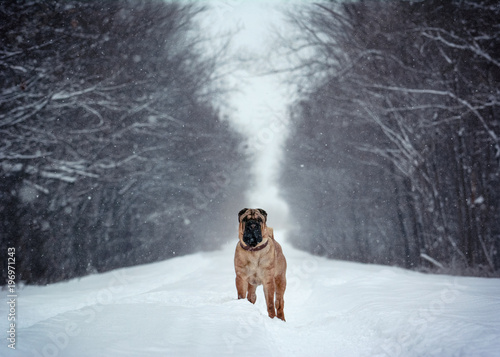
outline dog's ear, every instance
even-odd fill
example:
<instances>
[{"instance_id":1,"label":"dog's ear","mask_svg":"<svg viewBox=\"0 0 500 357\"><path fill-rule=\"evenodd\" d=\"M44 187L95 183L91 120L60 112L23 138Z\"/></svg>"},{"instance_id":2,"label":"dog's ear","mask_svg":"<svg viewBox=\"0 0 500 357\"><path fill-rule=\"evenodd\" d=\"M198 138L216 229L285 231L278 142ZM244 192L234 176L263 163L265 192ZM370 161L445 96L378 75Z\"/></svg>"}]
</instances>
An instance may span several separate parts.
<instances>
[{"instance_id":1,"label":"dog's ear","mask_svg":"<svg viewBox=\"0 0 500 357\"><path fill-rule=\"evenodd\" d=\"M257 209L265 218L266 223L267 221L267 212L265 210L259 208Z\"/></svg>"},{"instance_id":2,"label":"dog's ear","mask_svg":"<svg viewBox=\"0 0 500 357\"><path fill-rule=\"evenodd\" d=\"M238 216L238 222L240 222L240 218L242 214L243 215L248 209L249 208L243 208L243 209L239 211Z\"/></svg>"}]
</instances>

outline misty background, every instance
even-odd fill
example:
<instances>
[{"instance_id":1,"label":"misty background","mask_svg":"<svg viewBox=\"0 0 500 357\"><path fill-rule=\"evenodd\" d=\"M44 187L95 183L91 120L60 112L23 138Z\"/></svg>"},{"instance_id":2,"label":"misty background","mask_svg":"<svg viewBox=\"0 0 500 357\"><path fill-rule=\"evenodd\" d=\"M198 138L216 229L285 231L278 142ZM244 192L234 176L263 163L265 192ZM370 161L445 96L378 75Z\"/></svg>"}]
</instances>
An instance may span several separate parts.
<instances>
[{"instance_id":1,"label":"misty background","mask_svg":"<svg viewBox=\"0 0 500 357\"><path fill-rule=\"evenodd\" d=\"M287 230L287 238L299 248L331 258L392 265L435 272L488 276L497 275L500 268L500 124L499 120L500 86L500 8L495 1L387 1L274 3L238 1L199 3L134 0L102 2L72 1L2 2L0 6L0 83L0 248L16 247L17 279L32 284L44 284L122 267L151 262L197 251L217 249L229 239L236 239L237 213L243 206L266 208L271 226Z\"/></svg>"}]
</instances>

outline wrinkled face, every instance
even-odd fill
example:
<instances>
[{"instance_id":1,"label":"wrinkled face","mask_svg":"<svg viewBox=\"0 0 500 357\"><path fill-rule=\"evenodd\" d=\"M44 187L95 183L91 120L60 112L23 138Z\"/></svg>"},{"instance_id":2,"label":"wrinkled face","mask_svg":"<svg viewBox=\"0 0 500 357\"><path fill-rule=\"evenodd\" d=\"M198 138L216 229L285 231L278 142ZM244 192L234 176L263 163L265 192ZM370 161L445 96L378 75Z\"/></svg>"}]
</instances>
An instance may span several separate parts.
<instances>
[{"instance_id":1,"label":"wrinkled face","mask_svg":"<svg viewBox=\"0 0 500 357\"><path fill-rule=\"evenodd\" d=\"M267 214L264 210L260 209L247 209L245 208L239 212L238 216L239 216L240 227L239 231L240 237L246 245L253 247L257 246L262 241L263 237L263 233L265 233L266 226Z\"/></svg>"}]
</instances>

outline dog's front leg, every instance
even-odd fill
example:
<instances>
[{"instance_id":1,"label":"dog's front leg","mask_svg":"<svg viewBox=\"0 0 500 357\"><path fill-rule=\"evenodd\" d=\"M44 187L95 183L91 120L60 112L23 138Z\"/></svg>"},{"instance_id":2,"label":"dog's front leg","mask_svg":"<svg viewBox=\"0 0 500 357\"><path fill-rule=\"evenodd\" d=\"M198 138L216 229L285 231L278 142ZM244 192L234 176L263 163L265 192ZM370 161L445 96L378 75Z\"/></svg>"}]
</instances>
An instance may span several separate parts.
<instances>
[{"instance_id":1,"label":"dog's front leg","mask_svg":"<svg viewBox=\"0 0 500 357\"><path fill-rule=\"evenodd\" d=\"M286 287L286 279L285 274L281 274L283 275L278 276L275 278L275 282L276 296L275 305L277 312L277 317L282 320L285 321L284 310L284 294Z\"/></svg>"},{"instance_id":2,"label":"dog's front leg","mask_svg":"<svg viewBox=\"0 0 500 357\"><path fill-rule=\"evenodd\" d=\"M256 290L257 286L252 284L248 283L248 294L247 298L250 303L255 304L256 300Z\"/></svg>"},{"instance_id":3,"label":"dog's front leg","mask_svg":"<svg viewBox=\"0 0 500 357\"><path fill-rule=\"evenodd\" d=\"M246 298L247 294L247 289L248 283L242 278L238 275L236 277L236 287L238 295L238 299L242 299Z\"/></svg>"},{"instance_id":4,"label":"dog's front leg","mask_svg":"<svg viewBox=\"0 0 500 357\"><path fill-rule=\"evenodd\" d=\"M266 282L263 287L267 306L268 314L270 318L274 318L276 316L276 312L274 302L275 290L275 286L274 279L271 279Z\"/></svg>"}]
</instances>

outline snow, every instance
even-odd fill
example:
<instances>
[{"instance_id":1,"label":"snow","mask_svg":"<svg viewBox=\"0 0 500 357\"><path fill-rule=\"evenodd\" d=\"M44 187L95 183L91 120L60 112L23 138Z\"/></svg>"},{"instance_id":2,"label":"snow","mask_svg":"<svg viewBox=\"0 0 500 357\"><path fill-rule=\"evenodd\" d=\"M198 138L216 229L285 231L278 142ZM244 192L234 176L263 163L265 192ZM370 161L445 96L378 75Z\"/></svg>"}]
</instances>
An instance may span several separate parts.
<instances>
[{"instance_id":1,"label":"snow","mask_svg":"<svg viewBox=\"0 0 500 357\"><path fill-rule=\"evenodd\" d=\"M157 263L121 269L42 287L25 286L18 291L16 318L16 351L9 349L5 337L0 348L1 356L312 356L499 356L500 345L500 279L471 278L423 274L392 267L360 264L319 258L295 249L283 241L283 233L277 232L276 237L281 242L288 261L288 286L285 296L285 313L287 322L268 318L261 286L257 291L257 303L253 305L245 300L237 300L234 279L233 257L237 239L218 251L184 256ZM0 305L1 327L6 338L8 305L4 302Z\"/></svg>"},{"instance_id":2,"label":"snow","mask_svg":"<svg viewBox=\"0 0 500 357\"><path fill-rule=\"evenodd\" d=\"M483 196L480 196L474 200L474 204L478 204L479 205L483 203L484 203L485 200Z\"/></svg>"}]
</instances>

